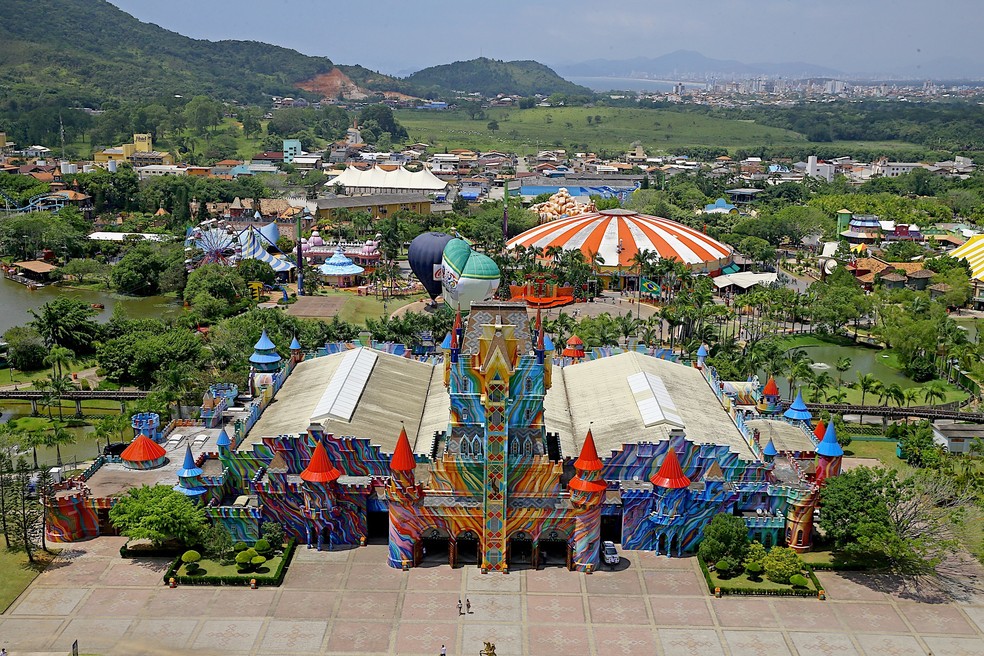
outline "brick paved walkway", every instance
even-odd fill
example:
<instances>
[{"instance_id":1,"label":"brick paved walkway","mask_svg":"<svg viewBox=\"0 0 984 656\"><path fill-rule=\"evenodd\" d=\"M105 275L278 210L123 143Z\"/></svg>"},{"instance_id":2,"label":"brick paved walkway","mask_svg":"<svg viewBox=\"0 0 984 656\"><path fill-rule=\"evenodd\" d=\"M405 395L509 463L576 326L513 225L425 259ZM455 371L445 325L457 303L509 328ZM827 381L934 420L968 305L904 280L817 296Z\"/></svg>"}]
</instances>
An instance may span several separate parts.
<instances>
[{"instance_id":1,"label":"brick paved walkway","mask_svg":"<svg viewBox=\"0 0 984 656\"><path fill-rule=\"evenodd\" d=\"M495 642L498 656L791 655L984 656L984 593L952 602L924 590L925 601L908 592L899 593L892 579L852 574L819 574L831 600L708 597L694 559L669 559L627 551L628 567L615 572L601 571L589 576L553 569L487 576L472 568L452 570L443 565L400 572L382 565L386 548L379 546L328 554L300 549L282 588L257 590L186 586L172 591L161 583L164 561L127 562L118 557L120 538L103 538L70 547L51 570L41 575L0 619L0 644L14 656L32 652L67 652L76 638L83 653L114 655L241 654L437 655L443 642L450 654L476 656L486 640ZM471 599L472 614L458 616L457 599Z\"/></svg>"}]
</instances>

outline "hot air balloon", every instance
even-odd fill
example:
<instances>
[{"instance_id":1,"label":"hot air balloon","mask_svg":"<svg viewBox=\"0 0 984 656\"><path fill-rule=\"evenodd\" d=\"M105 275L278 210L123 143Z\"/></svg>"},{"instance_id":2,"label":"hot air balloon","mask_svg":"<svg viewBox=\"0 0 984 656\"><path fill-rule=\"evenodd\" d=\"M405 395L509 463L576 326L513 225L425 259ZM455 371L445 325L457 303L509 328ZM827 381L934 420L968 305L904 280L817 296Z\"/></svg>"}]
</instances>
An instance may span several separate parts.
<instances>
[{"instance_id":1,"label":"hot air balloon","mask_svg":"<svg viewBox=\"0 0 984 656\"><path fill-rule=\"evenodd\" d=\"M453 239L450 235L439 232L427 232L419 235L411 241L408 251L408 258L410 266L413 272L433 300L442 293L442 285L439 273L442 262L442 255L446 245Z\"/></svg>"},{"instance_id":2,"label":"hot air balloon","mask_svg":"<svg viewBox=\"0 0 984 656\"><path fill-rule=\"evenodd\" d=\"M491 297L499 286L500 272L494 261L486 255L473 251L466 241L459 239L452 239L445 248L442 260L443 266L443 291L445 302L453 308L468 309L472 302L484 300Z\"/></svg>"}]
</instances>

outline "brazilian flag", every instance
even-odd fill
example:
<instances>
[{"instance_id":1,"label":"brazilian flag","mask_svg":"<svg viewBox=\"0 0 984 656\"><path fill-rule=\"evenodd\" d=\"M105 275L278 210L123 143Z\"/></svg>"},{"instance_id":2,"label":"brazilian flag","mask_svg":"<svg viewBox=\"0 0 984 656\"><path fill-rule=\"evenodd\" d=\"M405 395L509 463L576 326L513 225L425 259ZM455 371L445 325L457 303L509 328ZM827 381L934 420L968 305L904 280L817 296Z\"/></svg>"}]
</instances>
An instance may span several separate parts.
<instances>
[{"instance_id":1,"label":"brazilian flag","mask_svg":"<svg viewBox=\"0 0 984 656\"><path fill-rule=\"evenodd\" d=\"M651 280L647 278L643 277L641 280L640 289L644 293L655 295L659 295L661 291L659 284L655 281Z\"/></svg>"}]
</instances>

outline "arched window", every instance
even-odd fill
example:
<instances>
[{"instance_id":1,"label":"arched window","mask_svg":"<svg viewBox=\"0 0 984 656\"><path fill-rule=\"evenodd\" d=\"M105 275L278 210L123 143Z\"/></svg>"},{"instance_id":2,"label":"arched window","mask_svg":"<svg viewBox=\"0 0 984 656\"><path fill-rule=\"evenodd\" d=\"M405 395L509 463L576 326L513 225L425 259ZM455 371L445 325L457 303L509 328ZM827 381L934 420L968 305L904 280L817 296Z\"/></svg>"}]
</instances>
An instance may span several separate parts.
<instances>
[{"instance_id":1,"label":"arched window","mask_svg":"<svg viewBox=\"0 0 984 656\"><path fill-rule=\"evenodd\" d=\"M533 380L530 378L526 378L524 382L524 388L525 392L530 393L533 391Z\"/></svg>"},{"instance_id":2,"label":"arched window","mask_svg":"<svg viewBox=\"0 0 984 656\"><path fill-rule=\"evenodd\" d=\"M523 452L525 456L533 456L533 445L532 441L528 435L524 440L523 447Z\"/></svg>"},{"instance_id":3,"label":"arched window","mask_svg":"<svg viewBox=\"0 0 984 656\"><path fill-rule=\"evenodd\" d=\"M796 542L796 546L802 546L803 544L803 530L799 530L797 531Z\"/></svg>"},{"instance_id":4,"label":"arched window","mask_svg":"<svg viewBox=\"0 0 984 656\"><path fill-rule=\"evenodd\" d=\"M477 434L471 439L471 455L478 456L482 455L483 451L481 440Z\"/></svg>"}]
</instances>

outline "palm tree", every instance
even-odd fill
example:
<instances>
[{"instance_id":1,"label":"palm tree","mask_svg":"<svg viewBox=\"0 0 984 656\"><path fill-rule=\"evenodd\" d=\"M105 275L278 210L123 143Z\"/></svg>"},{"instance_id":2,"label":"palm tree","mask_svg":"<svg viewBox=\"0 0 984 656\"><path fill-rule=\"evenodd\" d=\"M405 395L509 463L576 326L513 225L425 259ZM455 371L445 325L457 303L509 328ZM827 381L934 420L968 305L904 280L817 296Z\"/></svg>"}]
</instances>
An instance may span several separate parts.
<instances>
[{"instance_id":1,"label":"palm tree","mask_svg":"<svg viewBox=\"0 0 984 656\"><path fill-rule=\"evenodd\" d=\"M825 398L827 403L840 404L845 402L847 397L847 392L842 388L837 388L826 394Z\"/></svg>"},{"instance_id":2,"label":"palm tree","mask_svg":"<svg viewBox=\"0 0 984 656\"><path fill-rule=\"evenodd\" d=\"M914 401L918 400L918 398L921 392L918 387L911 387L903 390L904 398L906 405L907 410Z\"/></svg>"},{"instance_id":3,"label":"palm tree","mask_svg":"<svg viewBox=\"0 0 984 656\"><path fill-rule=\"evenodd\" d=\"M169 405L173 403L177 406L178 419L182 419L181 403L190 390L194 380L189 369L181 366L174 366L157 373L156 378L155 391L159 392Z\"/></svg>"},{"instance_id":4,"label":"palm tree","mask_svg":"<svg viewBox=\"0 0 984 656\"><path fill-rule=\"evenodd\" d=\"M55 398L58 406L59 421L63 420L62 398L66 392L72 391L76 389L69 376L65 375L52 376L46 383L46 387Z\"/></svg>"},{"instance_id":5,"label":"palm tree","mask_svg":"<svg viewBox=\"0 0 984 656\"><path fill-rule=\"evenodd\" d=\"M929 403L935 407L937 401L943 401L946 397L946 389L941 380L932 380L923 386L923 395L924 401Z\"/></svg>"},{"instance_id":6,"label":"palm tree","mask_svg":"<svg viewBox=\"0 0 984 656\"><path fill-rule=\"evenodd\" d=\"M56 422L50 432L47 433L46 446L54 446L56 450L57 465L62 467L62 458L60 452L60 446L72 444L76 443L76 436L65 429L63 424Z\"/></svg>"},{"instance_id":7,"label":"palm tree","mask_svg":"<svg viewBox=\"0 0 984 656\"><path fill-rule=\"evenodd\" d=\"M865 402L866 394L876 390L878 385L880 382L871 374L858 371L857 374L857 383L855 384L856 388L861 390L861 405L864 406ZM860 423L863 423L863 411L860 417Z\"/></svg>"},{"instance_id":8,"label":"palm tree","mask_svg":"<svg viewBox=\"0 0 984 656\"><path fill-rule=\"evenodd\" d=\"M44 359L43 363L52 367L52 377L61 376L63 365L69 365L75 359L75 353L70 349L60 346L52 346L48 354Z\"/></svg>"},{"instance_id":9,"label":"palm tree","mask_svg":"<svg viewBox=\"0 0 984 656\"><path fill-rule=\"evenodd\" d=\"M786 378L789 385L789 400L792 400L796 380L804 377L805 369L812 362L808 357L805 351L799 348L794 348L787 351L783 358L783 369L786 373Z\"/></svg>"},{"instance_id":10,"label":"palm tree","mask_svg":"<svg viewBox=\"0 0 984 656\"><path fill-rule=\"evenodd\" d=\"M894 401L900 409L905 400L905 394L899 383L892 383L884 387L883 393L886 407L889 400Z\"/></svg>"},{"instance_id":11,"label":"palm tree","mask_svg":"<svg viewBox=\"0 0 984 656\"><path fill-rule=\"evenodd\" d=\"M615 327L625 340L626 346L628 346L629 338L633 335L635 335L639 327L640 321L631 316L631 314L623 314L617 316L615 319Z\"/></svg>"},{"instance_id":12,"label":"palm tree","mask_svg":"<svg viewBox=\"0 0 984 656\"><path fill-rule=\"evenodd\" d=\"M833 379L826 371L822 371L814 376L810 382L810 387L813 391L812 402L818 402L823 397L826 390L833 386Z\"/></svg>"},{"instance_id":13,"label":"palm tree","mask_svg":"<svg viewBox=\"0 0 984 656\"><path fill-rule=\"evenodd\" d=\"M33 465L35 470L39 469L37 454L38 447L43 447L48 445L46 432L42 429L31 431L23 431L21 445L32 449Z\"/></svg>"},{"instance_id":14,"label":"palm tree","mask_svg":"<svg viewBox=\"0 0 984 656\"><path fill-rule=\"evenodd\" d=\"M843 384L843 374L850 369L853 363L851 357L842 357L837 359L835 365L838 375L837 383L840 388Z\"/></svg>"}]
</instances>

